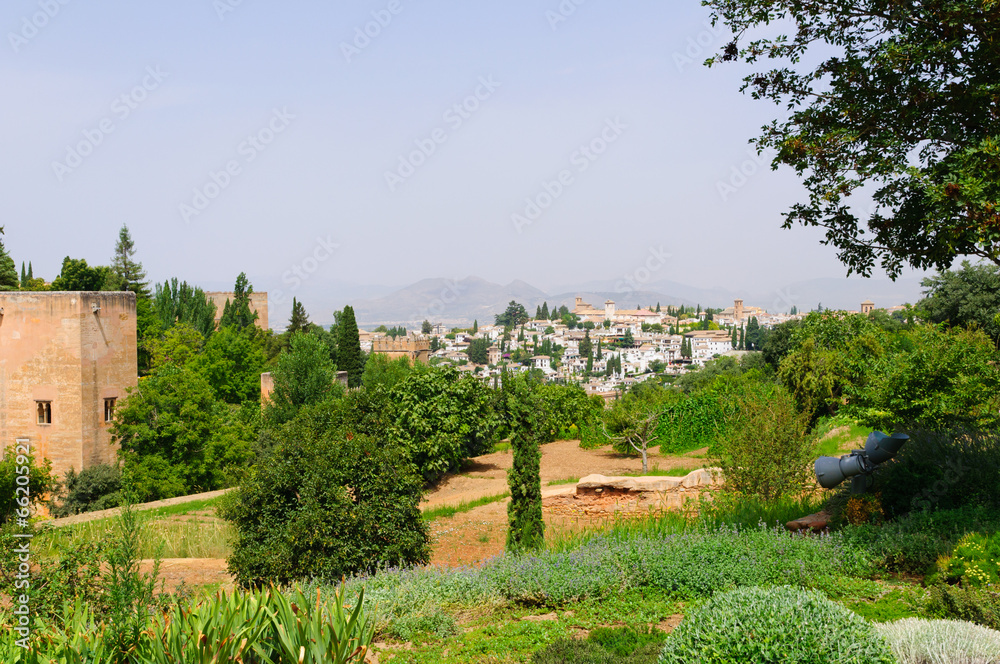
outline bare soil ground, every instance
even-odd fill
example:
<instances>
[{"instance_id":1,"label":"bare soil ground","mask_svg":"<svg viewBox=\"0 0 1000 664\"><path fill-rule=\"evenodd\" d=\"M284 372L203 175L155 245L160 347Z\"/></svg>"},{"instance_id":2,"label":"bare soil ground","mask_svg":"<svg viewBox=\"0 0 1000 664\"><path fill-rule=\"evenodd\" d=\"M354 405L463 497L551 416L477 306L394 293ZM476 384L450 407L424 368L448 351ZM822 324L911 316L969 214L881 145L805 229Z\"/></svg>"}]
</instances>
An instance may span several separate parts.
<instances>
[{"instance_id":1,"label":"bare soil ground","mask_svg":"<svg viewBox=\"0 0 1000 664\"><path fill-rule=\"evenodd\" d=\"M450 517L438 518L430 523L432 550L431 565L452 567L478 564L503 552L506 539L508 498ZM574 490L573 484L550 486L549 482L581 478L596 472L607 476L641 473L641 459L617 454L609 448L582 450L578 441L558 441L542 446L541 478L544 497ZM482 456L469 460L460 472L446 476L425 498L423 508L458 504L480 498L502 494L507 491L506 474L512 463L512 454L508 451ZM232 588L232 581L227 572L225 559L172 559L163 561L161 572L168 591L175 589L182 581L189 586L219 585L224 588ZM692 470L705 466L703 449L684 456L664 456L651 451L649 458L650 468ZM575 518L546 513L545 520L548 535L566 533L597 525L602 519ZM205 522L217 519L211 509L167 518ZM145 561L145 570L151 569L151 561Z\"/></svg>"},{"instance_id":2,"label":"bare soil ground","mask_svg":"<svg viewBox=\"0 0 1000 664\"><path fill-rule=\"evenodd\" d=\"M503 552L506 539L508 499L431 522L432 554L431 565L452 567L478 564ZM549 482L579 478L595 473L609 476L641 473L641 459L618 454L609 448L594 450L580 449L578 441L558 441L542 446L541 470L543 496L574 491L574 486L549 486ZM460 473L446 477L425 499L427 506L453 505L483 497L501 494L507 490L506 473L512 462L512 453L500 452L471 459ZM544 515L547 534L556 536L601 524L607 518L578 518L562 516L546 511ZM695 470L705 465L704 460L696 458L705 454L705 449L683 456L665 456L652 452L649 457L650 468Z\"/></svg>"}]
</instances>

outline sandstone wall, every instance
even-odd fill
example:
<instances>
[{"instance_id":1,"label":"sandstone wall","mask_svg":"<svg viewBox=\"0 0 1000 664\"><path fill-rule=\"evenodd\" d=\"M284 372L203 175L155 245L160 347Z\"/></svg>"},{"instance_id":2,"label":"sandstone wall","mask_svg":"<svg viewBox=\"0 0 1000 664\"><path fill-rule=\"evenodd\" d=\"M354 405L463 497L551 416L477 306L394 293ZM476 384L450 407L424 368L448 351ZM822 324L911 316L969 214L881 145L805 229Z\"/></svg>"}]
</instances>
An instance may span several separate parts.
<instances>
[{"instance_id":1,"label":"sandstone wall","mask_svg":"<svg viewBox=\"0 0 1000 664\"><path fill-rule=\"evenodd\" d=\"M0 396L0 445L6 449L18 439L27 437L36 453L51 460L59 478L70 468L78 470L115 460L115 453L105 419L105 398L124 399L127 389L137 385L136 328L135 294L129 293L86 293L0 292ZM37 414L38 401L51 402L52 424L39 424Z\"/></svg>"}]
</instances>

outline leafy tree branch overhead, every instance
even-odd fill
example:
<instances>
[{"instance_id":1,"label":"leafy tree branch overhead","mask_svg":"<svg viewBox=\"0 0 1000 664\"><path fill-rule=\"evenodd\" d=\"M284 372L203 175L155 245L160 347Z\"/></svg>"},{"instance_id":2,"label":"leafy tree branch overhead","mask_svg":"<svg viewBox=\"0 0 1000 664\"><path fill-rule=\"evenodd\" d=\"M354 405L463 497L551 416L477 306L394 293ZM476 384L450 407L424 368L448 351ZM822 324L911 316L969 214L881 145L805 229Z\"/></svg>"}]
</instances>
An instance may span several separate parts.
<instances>
[{"instance_id":1,"label":"leafy tree branch overhead","mask_svg":"<svg viewBox=\"0 0 1000 664\"><path fill-rule=\"evenodd\" d=\"M990 0L936 0L932 1L860 0L845 3L816 0L703 0L711 8L713 21L728 26L735 38L706 63L773 61L775 68L746 75L741 91L785 107L790 114L763 127L761 135L753 140L758 149L777 152L771 166L790 165L803 181L809 197L785 213L784 228L799 224L827 229L824 243L834 246L849 272L868 276L878 263L895 279L905 267L947 269L958 256L975 256L1000 264L1000 31L1000 3ZM859 188L874 186L874 208L862 213ZM812 68L803 63L815 54L825 58ZM788 27L778 36L760 36L759 32Z\"/></svg>"}]
</instances>

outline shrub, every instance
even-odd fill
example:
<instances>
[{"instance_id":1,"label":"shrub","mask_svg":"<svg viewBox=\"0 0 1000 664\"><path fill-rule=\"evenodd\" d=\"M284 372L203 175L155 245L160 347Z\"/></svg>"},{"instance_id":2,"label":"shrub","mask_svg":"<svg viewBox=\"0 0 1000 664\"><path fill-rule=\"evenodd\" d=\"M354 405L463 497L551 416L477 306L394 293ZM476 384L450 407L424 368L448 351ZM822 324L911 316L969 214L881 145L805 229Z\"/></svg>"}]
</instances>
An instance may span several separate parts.
<instances>
[{"instance_id":1,"label":"shrub","mask_svg":"<svg viewBox=\"0 0 1000 664\"><path fill-rule=\"evenodd\" d=\"M60 618L65 602L72 602L76 599L83 601L99 616L107 612L107 597L105 584L102 579L101 565L106 563L106 545L102 542L79 542L61 551L58 557L46 557L38 559L38 566L31 573L31 609L34 616L56 620ZM0 538L0 549L6 553L0 560L0 594L10 596L21 594L16 591L17 556L6 552L13 552L22 542L14 538L11 533L4 533Z\"/></svg>"},{"instance_id":2,"label":"shrub","mask_svg":"<svg viewBox=\"0 0 1000 664\"><path fill-rule=\"evenodd\" d=\"M975 664L995 662L1000 655L1000 632L965 622L910 618L877 626L877 630L884 636L901 664Z\"/></svg>"},{"instance_id":3,"label":"shrub","mask_svg":"<svg viewBox=\"0 0 1000 664\"><path fill-rule=\"evenodd\" d=\"M770 500L789 495L800 495L811 480L810 463L813 456L814 441L806 436L806 417L797 414L793 399L785 389L778 385L748 381L733 397L734 414L729 419L727 440L722 444L722 464L726 490Z\"/></svg>"},{"instance_id":4,"label":"shrub","mask_svg":"<svg viewBox=\"0 0 1000 664\"><path fill-rule=\"evenodd\" d=\"M872 626L842 606L827 599L820 593L787 587L773 588L744 588L718 595L692 610L668 638L660 659L661 664L710 661L719 664L769 663L852 664L895 663L888 645Z\"/></svg>"},{"instance_id":5,"label":"shrub","mask_svg":"<svg viewBox=\"0 0 1000 664\"><path fill-rule=\"evenodd\" d=\"M996 489L1000 484L1000 432L953 431L911 431L909 440L892 460L882 465L876 473L876 485L882 496L882 504L888 516L896 516L914 511L935 509L942 510L953 509L968 505L982 505L996 510L1000 509L1000 493Z\"/></svg>"},{"instance_id":6,"label":"shrub","mask_svg":"<svg viewBox=\"0 0 1000 664\"><path fill-rule=\"evenodd\" d=\"M940 557L948 555L959 541L969 532L997 532L1000 528L1000 515L987 508L968 506L960 509L916 512L878 526L869 524L844 527L841 532L847 542L854 546L866 549L878 566L886 572L898 572L923 575L931 572Z\"/></svg>"},{"instance_id":7,"label":"shrub","mask_svg":"<svg viewBox=\"0 0 1000 664\"><path fill-rule=\"evenodd\" d=\"M677 395L666 403L659 421L656 440L660 446L661 453L682 454L704 447L714 447L717 441L726 434L726 418L717 394L710 390L692 395Z\"/></svg>"},{"instance_id":8,"label":"shrub","mask_svg":"<svg viewBox=\"0 0 1000 664\"><path fill-rule=\"evenodd\" d=\"M323 429L324 410L307 408L297 418L275 433L274 443L220 513L235 526L237 533L228 567L241 586L272 582L283 583L315 577L332 579L386 565L426 563L429 557L427 529L420 515L421 480L404 452L371 436L342 429Z\"/></svg>"},{"instance_id":9,"label":"shrub","mask_svg":"<svg viewBox=\"0 0 1000 664\"><path fill-rule=\"evenodd\" d=\"M1000 592L961 588L944 584L937 584L930 587L930 596L925 609L926 615L935 618L959 620L976 623L1000 631Z\"/></svg>"},{"instance_id":10,"label":"shrub","mask_svg":"<svg viewBox=\"0 0 1000 664\"><path fill-rule=\"evenodd\" d=\"M654 653L658 653L659 647L649 648L663 643L666 638L666 634L653 627L649 627L645 629L635 629L626 627L616 628L601 627L594 630L588 635L588 640L601 646L613 654L623 658L638 652L648 650Z\"/></svg>"},{"instance_id":11,"label":"shrub","mask_svg":"<svg viewBox=\"0 0 1000 664\"><path fill-rule=\"evenodd\" d=\"M1000 535L986 536L976 533L970 533L959 542L950 556L938 560L938 567L947 582L961 582L964 587L991 588L1000 590L1000 539Z\"/></svg>"},{"instance_id":12,"label":"shrub","mask_svg":"<svg viewBox=\"0 0 1000 664\"><path fill-rule=\"evenodd\" d=\"M25 450L22 448L8 447L0 460L0 525L4 524L14 516L17 510L45 503L45 496L58 488L58 482L51 474L51 464L46 458L40 466L34 462L34 457L30 454L24 454ZM27 486L23 485L18 478L27 475ZM21 500L27 501L22 505Z\"/></svg>"},{"instance_id":13,"label":"shrub","mask_svg":"<svg viewBox=\"0 0 1000 664\"><path fill-rule=\"evenodd\" d=\"M52 513L54 517L64 517L86 512L115 508L121 503L121 469L116 466L103 464L84 469L78 474L72 469L67 473L65 483L65 497L60 504L53 508Z\"/></svg>"},{"instance_id":14,"label":"shrub","mask_svg":"<svg viewBox=\"0 0 1000 664\"><path fill-rule=\"evenodd\" d=\"M567 639L560 639L534 654L531 660L532 664L656 664L663 635L659 639L649 644L622 652L618 649L608 649L591 637L587 640Z\"/></svg>"}]
</instances>

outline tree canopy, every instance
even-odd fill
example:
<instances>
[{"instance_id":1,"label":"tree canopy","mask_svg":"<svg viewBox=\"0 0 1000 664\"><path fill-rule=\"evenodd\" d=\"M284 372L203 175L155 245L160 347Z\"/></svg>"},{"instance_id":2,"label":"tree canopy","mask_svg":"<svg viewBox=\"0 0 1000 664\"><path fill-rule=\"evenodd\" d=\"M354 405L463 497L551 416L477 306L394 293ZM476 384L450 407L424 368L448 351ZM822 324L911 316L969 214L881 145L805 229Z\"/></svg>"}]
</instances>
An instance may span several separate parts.
<instances>
[{"instance_id":1,"label":"tree canopy","mask_svg":"<svg viewBox=\"0 0 1000 664\"><path fill-rule=\"evenodd\" d=\"M113 286L113 290L127 290L144 297L149 298L148 285L145 281L146 274L141 263L134 258L136 252L135 245L127 225L123 225L119 232L119 238L116 244L111 266L111 270L114 278L109 281L109 286Z\"/></svg>"},{"instance_id":2,"label":"tree canopy","mask_svg":"<svg viewBox=\"0 0 1000 664\"><path fill-rule=\"evenodd\" d=\"M506 328L511 328L523 325L529 322L530 318L523 306L512 299L504 312L495 316L495 324L504 326Z\"/></svg>"},{"instance_id":3,"label":"tree canopy","mask_svg":"<svg viewBox=\"0 0 1000 664\"><path fill-rule=\"evenodd\" d=\"M746 75L742 88L756 99L769 100L790 110L786 118L772 121L754 141L759 151L775 150L772 166L790 165L803 180L809 197L785 214L785 228L797 224L826 228L825 244L833 245L850 273L869 275L877 261L894 278L904 267L948 269L957 256L972 255L1000 264L1000 99L995 77L1000 68L1000 4L975 0L905 3L890 0L863 0L841 3L794 0L703 0L712 9L713 21L727 25L736 37L706 64L722 61L776 61L775 68ZM874 208L862 211L862 187L872 187ZM774 30L791 22L793 30Z\"/></svg>"},{"instance_id":4,"label":"tree canopy","mask_svg":"<svg viewBox=\"0 0 1000 664\"><path fill-rule=\"evenodd\" d=\"M18 279L16 264L7 252L3 244L2 240L0 240L0 291L9 290L17 290L21 284L21 280ZM4 234L4 228L0 226L0 235Z\"/></svg>"}]
</instances>

